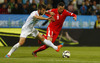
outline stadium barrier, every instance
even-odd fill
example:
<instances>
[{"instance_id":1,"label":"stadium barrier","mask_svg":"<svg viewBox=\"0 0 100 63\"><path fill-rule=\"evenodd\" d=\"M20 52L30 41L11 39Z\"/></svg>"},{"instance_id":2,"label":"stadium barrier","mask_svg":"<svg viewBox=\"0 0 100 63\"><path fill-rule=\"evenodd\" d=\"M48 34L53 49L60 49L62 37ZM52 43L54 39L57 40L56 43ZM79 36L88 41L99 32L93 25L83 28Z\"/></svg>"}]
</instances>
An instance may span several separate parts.
<instances>
[{"instance_id":1,"label":"stadium barrier","mask_svg":"<svg viewBox=\"0 0 100 63\"><path fill-rule=\"evenodd\" d=\"M86 16L78 15L77 17L77 21L75 21L74 22L73 17L67 17L65 20L64 24L63 25L63 29L93 29L94 27L95 22L97 19L97 17L95 16ZM23 24L24 24L26 20L29 15L8 15L2 14L4 15L0 15L0 28L21 28ZM49 24L48 22L47 25L43 26L41 26L44 21L45 20L41 20L34 26L37 28L47 28L48 24ZM48 17L44 15L43 17Z\"/></svg>"}]
</instances>

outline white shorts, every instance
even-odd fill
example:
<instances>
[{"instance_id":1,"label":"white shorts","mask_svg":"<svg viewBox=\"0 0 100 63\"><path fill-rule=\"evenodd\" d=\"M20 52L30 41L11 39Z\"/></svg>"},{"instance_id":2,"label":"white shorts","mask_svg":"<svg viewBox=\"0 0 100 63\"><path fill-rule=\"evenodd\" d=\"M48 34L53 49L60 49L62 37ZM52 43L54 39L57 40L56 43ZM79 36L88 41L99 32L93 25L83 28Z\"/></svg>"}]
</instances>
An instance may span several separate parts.
<instances>
[{"instance_id":1,"label":"white shorts","mask_svg":"<svg viewBox=\"0 0 100 63\"><path fill-rule=\"evenodd\" d=\"M40 32L33 27L33 29L26 28L28 29L22 28L22 29L20 37L24 37L25 38L30 35L30 36L34 37L38 37L37 36L39 33Z\"/></svg>"}]
</instances>

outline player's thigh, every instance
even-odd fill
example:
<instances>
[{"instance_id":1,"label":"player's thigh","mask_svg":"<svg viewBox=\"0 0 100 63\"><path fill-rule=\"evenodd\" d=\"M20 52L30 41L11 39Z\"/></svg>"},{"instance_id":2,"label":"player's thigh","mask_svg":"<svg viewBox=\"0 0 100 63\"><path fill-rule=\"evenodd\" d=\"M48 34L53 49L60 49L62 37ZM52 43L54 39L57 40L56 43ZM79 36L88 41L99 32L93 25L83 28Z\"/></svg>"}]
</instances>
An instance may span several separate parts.
<instances>
[{"instance_id":1,"label":"player's thigh","mask_svg":"<svg viewBox=\"0 0 100 63\"><path fill-rule=\"evenodd\" d=\"M48 27L47 30L47 31L46 35L48 40L52 41L53 35L54 33L52 28Z\"/></svg>"},{"instance_id":2,"label":"player's thigh","mask_svg":"<svg viewBox=\"0 0 100 63\"><path fill-rule=\"evenodd\" d=\"M37 30L33 27L31 35L32 36L36 38L39 34L39 31Z\"/></svg>"},{"instance_id":3,"label":"player's thigh","mask_svg":"<svg viewBox=\"0 0 100 63\"><path fill-rule=\"evenodd\" d=\"M51 37L52 38L54 33L52 28L48 27L47 30L46 36L49 37Z\"/></svg>"},{"instance_id":4,"label":"player's thigh","mask_svg":"<svg viewBox=\"0 0 100 63\"><path fill-rule=\"evenodd\" d=\"M47 37L47 40L50 40L52 43L52 37Z\"/></svg>"},{"instance_id":5,"label":"player's thigh","mask_svg":"<svg viewBox=\"0 0 100 63\"><path fill-rule=\"evenodd\" d=\"M26 37L32 33L31 29L26 28L22 28L22 30L20 36L21 37L28 38Z\"/></svg>"},{"instance_id":6,"label":"player's thigh","mask_svg":"<svg viewBox=\"0 0 100 63\"><path fill-rule=\"evenodd\" d=\"M55 34L53 37L52 42L54 43L56 40L59 34Z\"/></svg>"}]
</instances>

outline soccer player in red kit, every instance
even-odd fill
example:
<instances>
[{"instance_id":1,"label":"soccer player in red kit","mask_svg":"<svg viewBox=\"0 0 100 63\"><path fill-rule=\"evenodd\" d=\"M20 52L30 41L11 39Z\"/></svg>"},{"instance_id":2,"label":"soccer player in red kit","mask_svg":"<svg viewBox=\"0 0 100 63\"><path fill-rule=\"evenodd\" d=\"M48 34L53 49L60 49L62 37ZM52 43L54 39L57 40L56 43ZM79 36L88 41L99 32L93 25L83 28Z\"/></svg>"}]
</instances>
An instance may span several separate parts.
<instances>
[{"instance_id":1,"label":"soccer player in red kit","mask_svg":"<svg viewBox=\"0 0 100 63\"><path fill-rule=\"evenodd\" d=\"M55 15L54 16L55 21L51 21L47 29L47 33L46 36L43 36L47 39L50 40L54 43L58 36L62 28L64 22L67 16L72 16L75 21L76 21L77 17L74 13L68 12L68 11L63 8L65 8L65 4L62 2L60 2L57 7L56 9L52 9L48 11L50 12L54 12ZM37 53L38 52L42 51L48 48L48 46L44 45L42 46L38 49L35 51L34 50L32 54L36 57L38 56L36 55ZM49 16L48 14L47 16Z\"/></svg>"}]
</instances>

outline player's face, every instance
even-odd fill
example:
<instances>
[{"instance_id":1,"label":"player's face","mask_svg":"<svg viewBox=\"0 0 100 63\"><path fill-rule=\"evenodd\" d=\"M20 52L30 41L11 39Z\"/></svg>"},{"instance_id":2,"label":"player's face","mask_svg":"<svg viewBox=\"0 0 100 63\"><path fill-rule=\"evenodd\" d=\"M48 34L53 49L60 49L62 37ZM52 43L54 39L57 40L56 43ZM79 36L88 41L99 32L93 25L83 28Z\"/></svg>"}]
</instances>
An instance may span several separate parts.
<instances>
[{"instance_id":1,"label":"player's face","mask_svg":"<svg viewBox=\"0 0 100 63\"><path fill-rule=\"evenodd\" d=\"M58 12L61 14L63 11L65 7L66 6L58 6Z\"/></svg>"},{"instance_id":2,"label":"player's face","mask_svg":"<svg viewBox=\"0 0 100 63\"><path fill-rule=\"evenodd\" d=\"M42 8L40 11L40 15L46 14L45 13L46 9Z\"/></svg>"}]
</instances>

